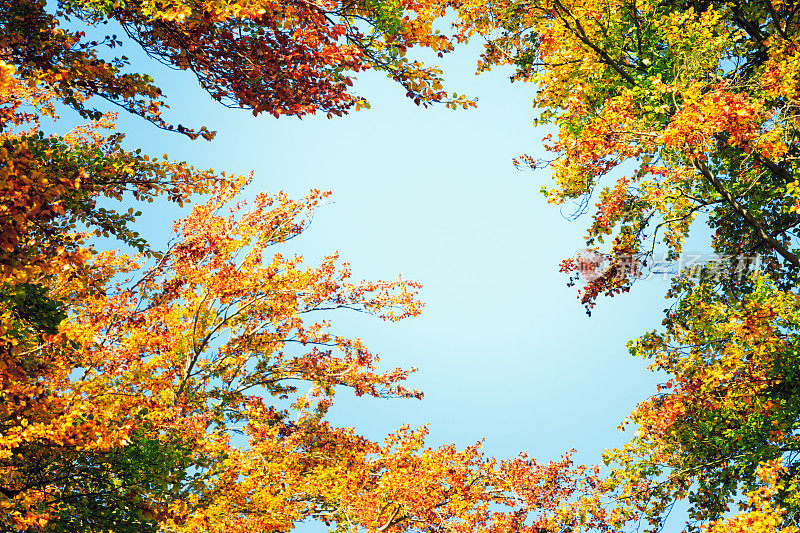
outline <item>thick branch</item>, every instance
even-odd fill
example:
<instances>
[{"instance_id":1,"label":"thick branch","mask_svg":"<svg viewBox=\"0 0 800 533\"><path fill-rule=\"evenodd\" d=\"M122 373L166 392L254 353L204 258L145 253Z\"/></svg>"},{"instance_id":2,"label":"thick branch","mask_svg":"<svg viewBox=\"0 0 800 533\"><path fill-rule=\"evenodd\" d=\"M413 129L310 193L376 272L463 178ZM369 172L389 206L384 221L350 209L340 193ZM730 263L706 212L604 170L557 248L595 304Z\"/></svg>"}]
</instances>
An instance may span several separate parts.
<instances>
[{"instance_id":1,"label":"thick branch","mask_svg":"<svg viewBox=\"0 0 800 533\"><path fill-rule=\"evenodd\" d=\"M638 86L637 82L626 72L618 62L611 58L605 49L601 48L593 42L589 38L579 20L567 9L563 5L559 0L555 0L555 5L564 13L568 14L572 19L576 28L571 27L569 23L563 16L559 15L562 20L568 29L574 33L582 42L596 53L604 63L612 68L632 86Z\"/></svg>"},{"instance_id":2,"label":"thick branch","mask_svg":"<svg viewBox=\"0 0 800 533\"><path fill-rule=\"evenodd\" d=\"M792 174L788 171L782 168L776 163L770 159L754 150L750 152L755 160L766 167L771 173L787 183L791 183L795 180Z\"/></svg>"},{"instance_id":3,"label":"thick branch","mask_svg":"<svg viewBox=\"0 0 800 533\"><path fill-rule=\"evenodd\" d=\"M795 267L800 268L800 259L789 251L767 231L759 221L743 206L736 200L717 177L713 175L706 165L698 159L693 159L693 164L735 211L742 216L745 220L755 231L760 239L764 241L780 255Z\"/></svg>"},{"instance_id":4,"label":"thick branch","mask_svg":"<svg viewBox=\"0 0 800 533\"><path fill-rule=\"evenodd\" d=\"M402 508L398 505L394 510L390 516L387 522L382 526L378 527L376 531L379 533L383 533L385 531L390 527L396 524L401 521L402 521L403 517L397 518L397 516Z\"/></svg>"}]
</instances>

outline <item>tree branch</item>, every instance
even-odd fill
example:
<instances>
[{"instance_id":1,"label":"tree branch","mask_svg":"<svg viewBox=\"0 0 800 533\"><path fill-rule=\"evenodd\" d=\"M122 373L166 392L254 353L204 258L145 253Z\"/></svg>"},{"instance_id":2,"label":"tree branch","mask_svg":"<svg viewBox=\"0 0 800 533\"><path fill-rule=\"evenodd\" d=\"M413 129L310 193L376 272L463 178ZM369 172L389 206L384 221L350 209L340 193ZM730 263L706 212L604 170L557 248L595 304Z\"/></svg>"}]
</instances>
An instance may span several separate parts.
<instances>
[{"instance_id":1,"label":"tree branch","mask_svg":"<svg viewBox=\"0 0 800 533\"><path fill-rule=\"evenodd\" d=\"M704 162L696 158L691 162L711 184L714 188L755 231L761 240L765 242L787 261L797 268L800 268L800 259L795 255L790 252L766 230L760 222L743 206L736 200L717 177L713 175Z\"/></svg>"},{"instance_id":2,"label":"tree branch","mask_svg":"<svg viewBox=\"0 0 800 533\"><path fill-rule=\"evenodd\" d=\"M581 41L598 55L604 63L612 68L630 84L637 87L638 84L635 79L626 72L618 62L611 58L607 51L601 48L591 41L580 22L569 10L564 7L560 0L555 0L554 3L559 9L570 16L573 20L575 27L571 27L569 23L563 16L559 14L560 18L567 28L575 34Z\"/></svg>"}]
</instances>

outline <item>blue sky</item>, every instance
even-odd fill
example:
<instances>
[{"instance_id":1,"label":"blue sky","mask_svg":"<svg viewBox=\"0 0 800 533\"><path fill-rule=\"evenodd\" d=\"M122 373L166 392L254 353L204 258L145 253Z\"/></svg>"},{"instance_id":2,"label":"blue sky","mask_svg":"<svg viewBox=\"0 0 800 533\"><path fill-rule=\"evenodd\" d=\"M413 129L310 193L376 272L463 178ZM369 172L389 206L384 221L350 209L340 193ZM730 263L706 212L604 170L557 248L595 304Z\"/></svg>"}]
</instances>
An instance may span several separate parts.
<instances>
[{"instance_id":1,"label":"blue sky","mask_svg":"<svg viewBox=\"0 0 800 533\"><path fill-rule=\"evenodd\" d=\"M122 116L118 125L128 134L128 145L205 167L242 173L256 172L248 194L263 190L302 195L310 188L331 189L334 201L319 211L308 233L293 242L310 264L335 249L352 265L355 278L394 278L398 273L425 284L422 297L428 306L422 316L396 325L358 314L336 314L334 324L341 332L360 337L381 356L386 367L419 367L410 384L425 391L425 400L373 400L340 395L332 414L334 421L378 440L401 424L430 425L430 444L454 442L461 447L485 438L484 452L506 458L524 450L545 461L576 447L580 461L597 462L604 448L621 444L626 436L615 428L637 402L653 392L657 377L646 371L647 362L630 358L624 342L660 325L667 283L657 279L639 283L631 294L602 300L589 318L557 264L582 248L588 217L569 223L556 207L548 206L538 189L549 184L547 171L521 172L510 161L522 152L542 157L541 139L550 131L532 126L534 85L509 84L506 72L473 75L478 47L471 46L441 59L450 88L480 98L476 110L423 109L404 98L404 91L380 74L366 73L355 86L373 107L343 118L276 118L223 108L202 92L190 74L166 71L149 61L135 64L140 70L152 72L168 96L170 121L193 127L204 125L219 132L212 143L163 132L136 118ZM161 206L145 210L140 227L153 244L166 243L171 221L182 215L179 209Z\"/></svg>"}]
</instances>

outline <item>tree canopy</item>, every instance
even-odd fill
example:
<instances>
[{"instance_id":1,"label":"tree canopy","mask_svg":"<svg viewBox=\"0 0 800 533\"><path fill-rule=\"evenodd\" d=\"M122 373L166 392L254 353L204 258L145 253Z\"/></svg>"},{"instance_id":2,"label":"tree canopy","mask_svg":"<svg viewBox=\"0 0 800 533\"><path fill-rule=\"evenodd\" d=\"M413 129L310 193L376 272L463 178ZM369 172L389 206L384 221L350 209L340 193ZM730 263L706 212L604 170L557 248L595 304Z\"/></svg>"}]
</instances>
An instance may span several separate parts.
<instances>
[{"instance_id":1,"label":"tree canopy","mask_svg":"<svg viewBox=\"0 0 800 533\"><path fill-rule=\"evenodd\" d=\"M6 531L182 531L186 532L285 531L312 517L337 531L506 532L662 530L675 503L689 504L688 531L796 532L800 526L799 274L800 266L799 4L766 0L733 3L660 0L482 0L244 1L13 0L0 6L0 519ZM404 386L411 369L386 369L363 341L336 333L328 316L354 310L391 322L420 315L419 283L403 279L357 282L335 252L313 267L281 252L282 244L301 235L328 192L312 190L303 198L263 193L247 204L236 196L253 178L204 170L129 148L109 108L137 115L159 128L211 141L206 125L171 125L166 98L151 75L132 72L125 51L134 44L153 61L193 73L201 87L223 105L279 116L340 115L369 105L352 90L360 71L385 71L416 104L470 107L475 101L445 91L440 70L408 55L425 48L441 57L462 40L484 39L478 71L511 65L513 80L536 84L537 122L557 128L545 141L552 159L518 158L519 167L551 169L554 185L543 191L550 203L571 206L575 217L591 211L585 251L561 263L589 313L601 297L627 292L659 261L679 261L690 233L707 234L716 261L681 271L672 283L662 326L629 343L631 355L646 358L667 379L630 414L631 441L605 453L605 469L573 465L570 454L542 464L524 454L506 461L484 456L479 446L427 448L424 429L400 428L378 443L326 419L338 389L379 398L420 398L422 393ZM139 210L158 197L177 204L198 202L175 227L168 249L154 249L134 229ZM65 134L49 134L44 122L72 109L86 122ZM98 252L98 238L113 239L136 252ZM125 213L106 208L107 199L126 200L132 207ZM454 36L441 31L443 20L457 20Z\"/></svg>"},{"instance_id":2,"label":"tree canopy","mask_svg":"<svg viewBox=\"0 0 800 533\"><path fill-rule=\"evenodd\" d=\"M214 132L168 123L165 98L150 75L131 73L116 35L93 41L74 25L119 28L152 59L193 73L213 98L227 105L275 115L340 114L367 104L350 91L355 74L366 69L384 70L418 104L472 105L469 99L444 93L437 69L406 57L407 49L421 46L443 55L453 45L433 27L447 5L433 2L120 2L68 1L57 3L17 0L0 5L0 184L2 237L0 241L0 526L3 531L107 532L182 531L190 532L285 531L312 517L339 531L543 531L575 515L555 512L564 505L593 520L585 501L597 488L596 469L573 465L569 456L543 465L524 455L504 462L483 456L479 446L427 448L424 429L400 428L381 442L370 441L352 429L335 427L325 418L338 389L351 388L358 396L420 398L421 392L403 387L410 370L381 368L378 357L358 339L336 334L328 315L350 309L393 322L420 314L419 284L408 280L353 282L349 266L333 252L314 267L280 252L280 245L303 234L314 211L330 193L314 190L300 199L262 193L247 205L236 196L252 178L208 171L127 148L103 99L166 130L211 140ZM204 197L174 228L174 239L166 250L153 249L135 230L134 221L156 197L180 205ZM44 121L72 107L88 122L62 135L49 133ZM99 252L94 245L101 238L113 239L139 253ZM108 208L109 198L133 204L126 213Z\"/></svg>"},{"instance_id":3,"label":"tree canopy","mask_svg":"<svg viewBox=\"0 0 800 533\"><path fill-rule=\"evenodd\" d=\"M555 186L543 190L550 203L573 206L575 215L592 212L586 242L590 252L563 261L562 268L574 282L583 277L579 296L589 312L600 296L629 291L656 261L678 261L689 232L708 233L716 260L681 272L671 286L663 327L629 343L631 354L652 360L652 368L669 376L654 395L638 405L628 420L636 425L631 443L605 455L612 470L605 482L613 527L644 523L649 531L660 531L675 502L687 499L691 508L687 528L711 531L796 531L799 524L797 488L800 415L797 402L798 291L797 276L800 266L798 191L800 49L798 41L798 3L767 0L746 2L616 0L597 2L550 0L484 2L467 0L461 3L463 35L482 37L487 45L478 68L512 65L512 80L536 83L538 122L554 124L558 136L544 140L553 156L547 161L521 156L518 166L551 169Z\"/></svg>"}]
</instances>

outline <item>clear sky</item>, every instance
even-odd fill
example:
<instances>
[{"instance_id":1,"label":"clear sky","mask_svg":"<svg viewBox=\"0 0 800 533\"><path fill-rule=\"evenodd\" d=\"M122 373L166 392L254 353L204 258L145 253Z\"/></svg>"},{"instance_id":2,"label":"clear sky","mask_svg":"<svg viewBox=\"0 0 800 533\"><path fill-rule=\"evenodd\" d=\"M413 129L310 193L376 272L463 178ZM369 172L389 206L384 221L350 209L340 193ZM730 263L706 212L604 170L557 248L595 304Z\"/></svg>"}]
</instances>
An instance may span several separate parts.
<instances>
[{"instance_id":1,"label":"clear sky","mask_svg":"<svg viewBox=\"0 0 800 533\"><path fill-rule=\"evenodd\" d=\"M128 145L202 166L256 175L248 194L263 190L302 195L310 188L331 189L334 201L320 210L308 232L293 242L309 263L336 249L352 265L355 278L393 278L398 274L424 283L422 297L428 306L422 316L395 325L358 314L335 314L334 323L339 331L360 337L381 356L386 367L419 367L410 384L425 391L424 401L358 399L342 393L333 411L333 420L377 440L402 424L430 424L431 445L452 442L463 447L485 437L484 452L506 458L524 450L545 461L575 447L580 461L597 462L604 448L621 444L626 436L615 428L637 402L653 392L657 377L646 371L647 362L630 358L624 342L660 325L667 284L659 279L640 282L631 294L601 300L589 318L562 274L557 273L559 262L582 248L588 217L569 223L556 207L547 205L539 189L550 182L547 171L520 172L510 162L520 153L542 156L541 140L549 131L531 126L533 85L511 84L502 72L474 76L475 46L441 59L450 88L480 98L477 110L422 109L404 98L404 90L379 74L364 74L355 87L372 102L372 108L343 118L275 118L224 108L201 91L192 75L166 71L149 61L137 63L138 70L154 72L170 103L169 120L193 127L204 125L219 132L212 143L163 132L135 118L121 117L120 128L128 133ZM177 208L146 209L140 227L152 242L164 245L170 223L181 214Z\"/></svg>"}]
</instances>

